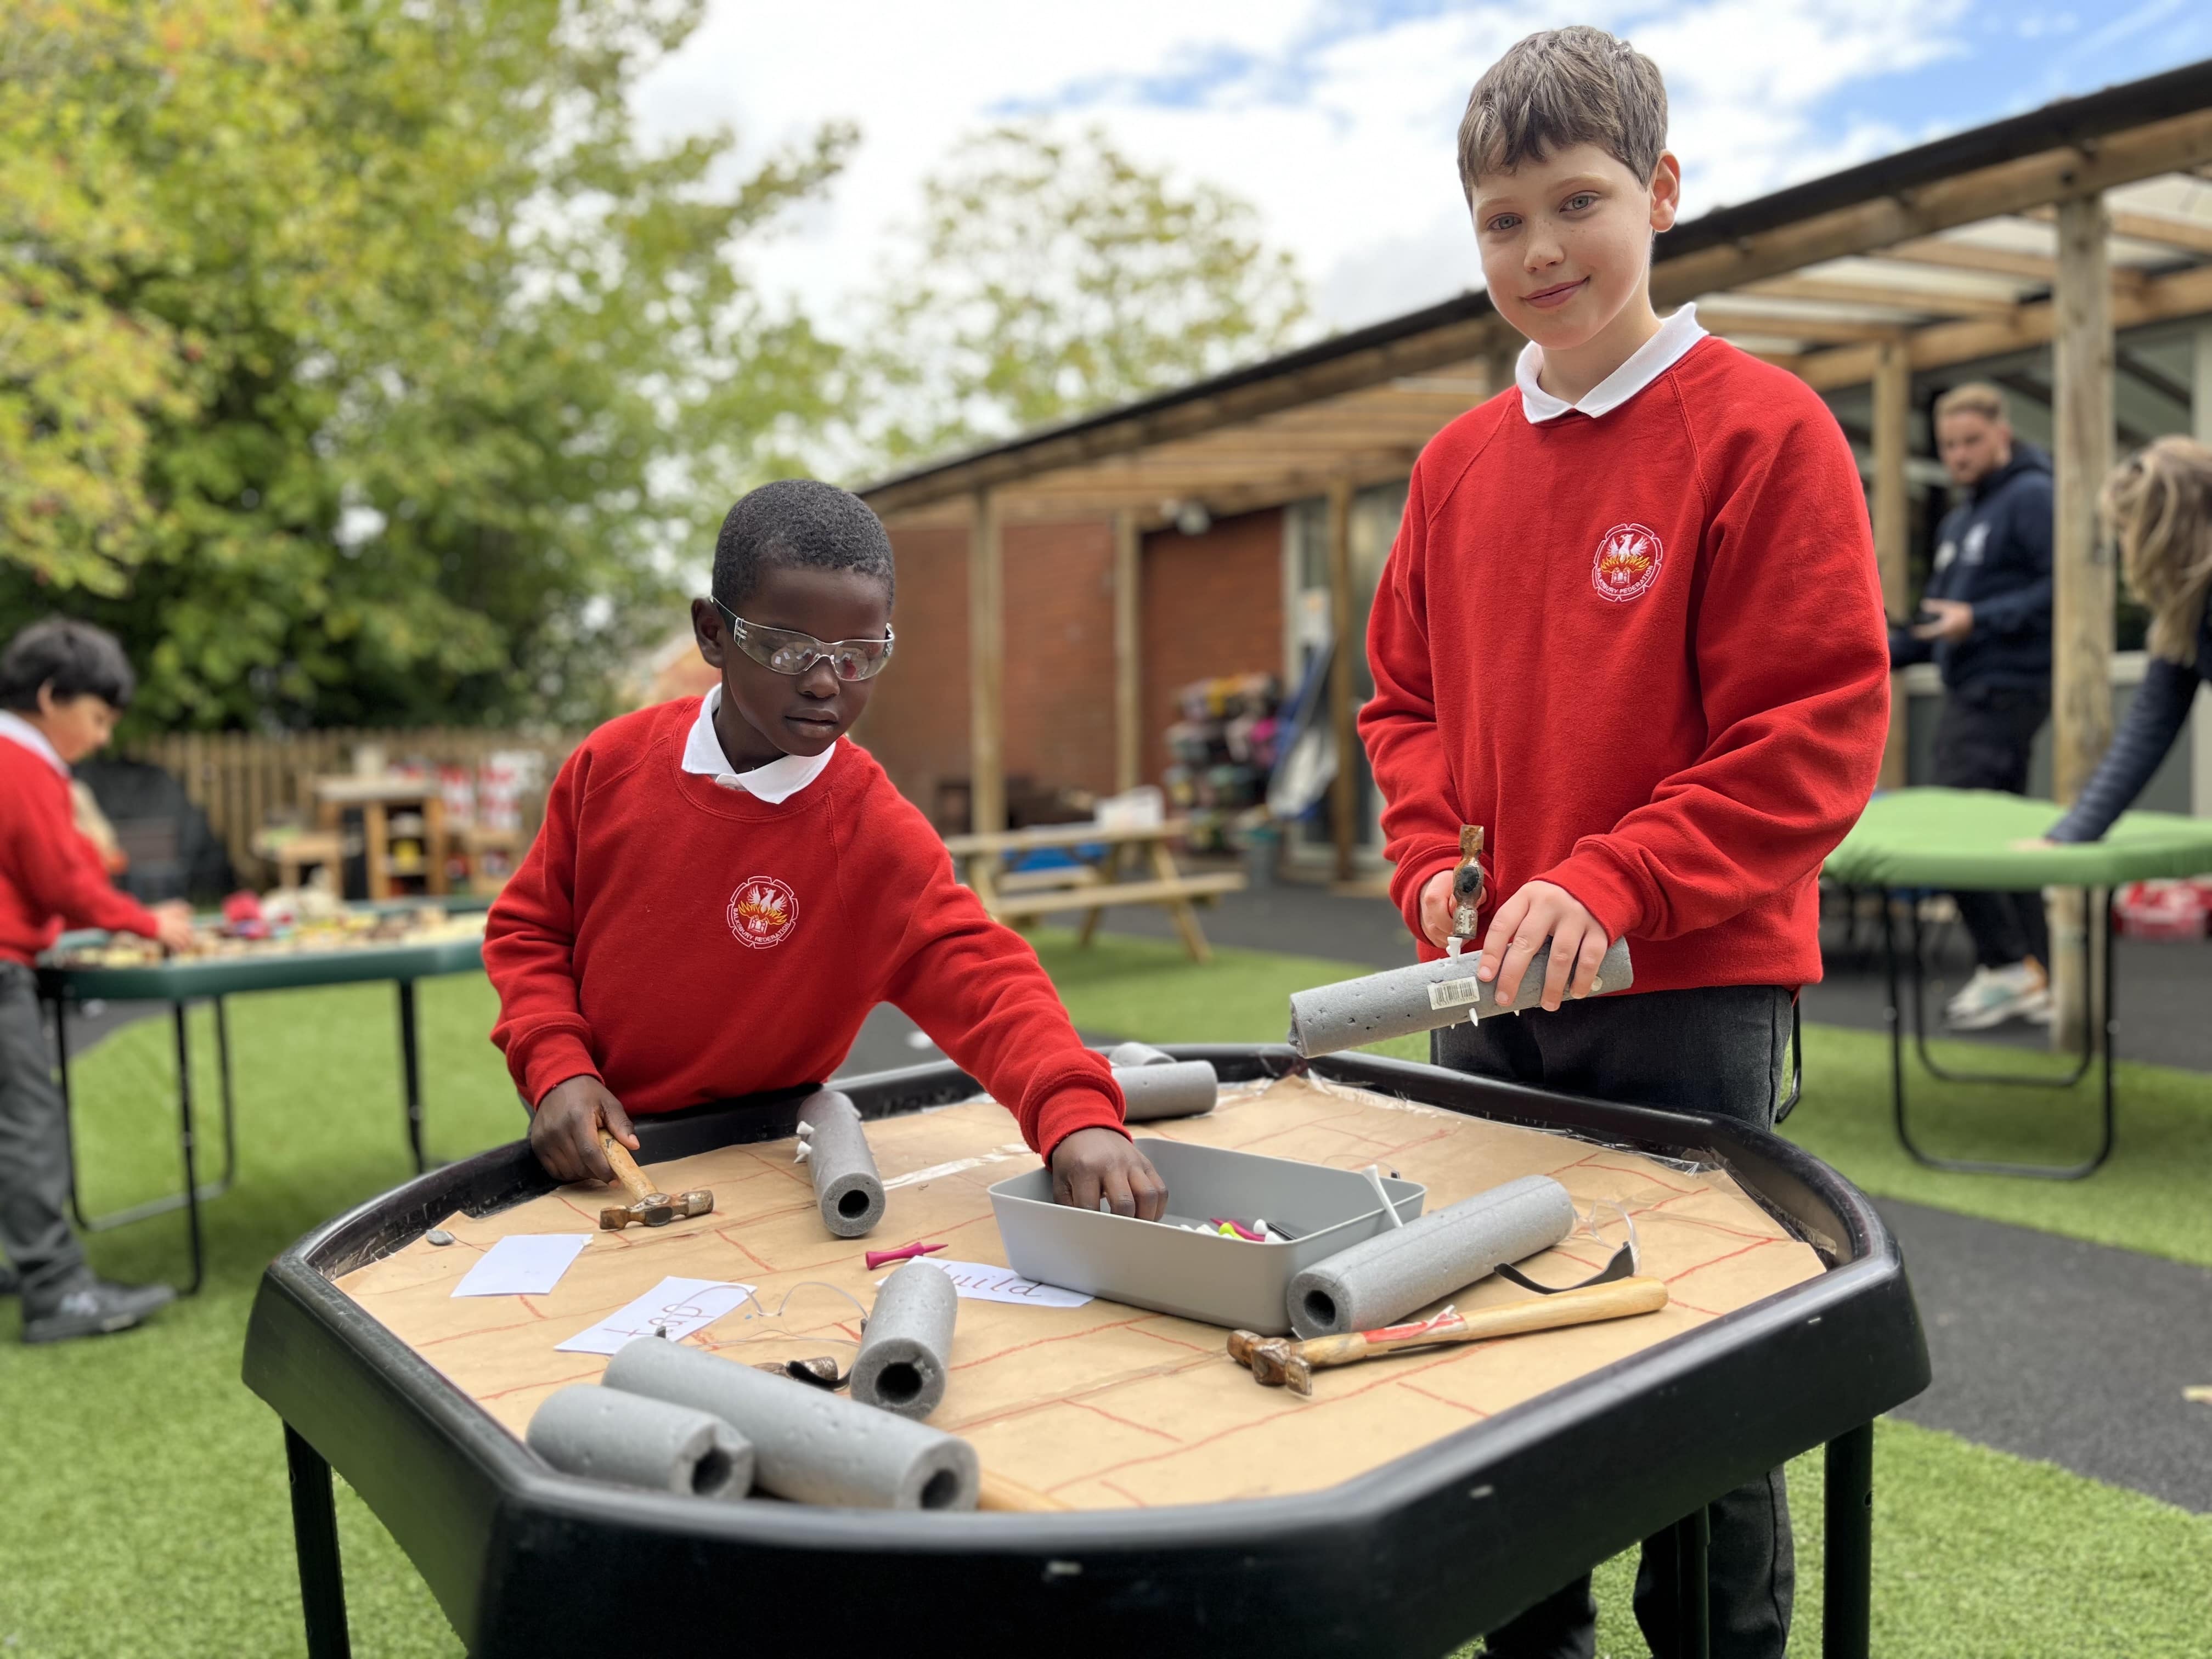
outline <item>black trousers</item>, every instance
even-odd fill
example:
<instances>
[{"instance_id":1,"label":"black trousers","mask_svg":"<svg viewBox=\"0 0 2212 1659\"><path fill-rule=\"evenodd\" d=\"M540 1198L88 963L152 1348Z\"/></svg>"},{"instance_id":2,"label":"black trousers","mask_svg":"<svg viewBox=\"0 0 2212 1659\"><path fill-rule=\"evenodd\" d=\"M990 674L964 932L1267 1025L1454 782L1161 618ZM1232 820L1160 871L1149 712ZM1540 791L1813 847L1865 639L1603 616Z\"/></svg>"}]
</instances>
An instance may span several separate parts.
<instances>
[{"instance_id":1,"label":"black trousers","mask_svg":"<svg viewBox=\"0 0 2212 1659\"><path fill-rule=\"evenodd\" d=\"M1720 987L1601 998L1446 1028L1431 1035L1433 1060L1453 1069L1622 1103L1713 1113L1771 1127L1778 1098L1790 1024L1791 993L1775 987ZM1778 1468L1710 1504L1709 1609L1714 1659L1784 1659L1794 1593L1794 1547L1783 1473ZM1587 1574L1546 1596L1486 1638L1494 1659L1594 1659L1596 1606ZM1663 1535L1645 1541L1634 1593L1634 1610L1656 1659L1674 1659L1676 1617L1672 1540Z\"/></svg>"},{"instance_id":2,"label":"black trousers","mask_svg":"<svg viewBox=\"0 0 2212 1659\"><path fill-rule=\"evenodd\" d=\"M1935 781L1943 787L2025 793L2033 741L2049 714L2049 688L1967 685L1948 694L1938 719L1934 747ZM2027 893L1955 892L1953 896L1982 966L2000 968L2030 957L2049 968L2047 921L2040 890Z\"/></svg>"}]
</instances>

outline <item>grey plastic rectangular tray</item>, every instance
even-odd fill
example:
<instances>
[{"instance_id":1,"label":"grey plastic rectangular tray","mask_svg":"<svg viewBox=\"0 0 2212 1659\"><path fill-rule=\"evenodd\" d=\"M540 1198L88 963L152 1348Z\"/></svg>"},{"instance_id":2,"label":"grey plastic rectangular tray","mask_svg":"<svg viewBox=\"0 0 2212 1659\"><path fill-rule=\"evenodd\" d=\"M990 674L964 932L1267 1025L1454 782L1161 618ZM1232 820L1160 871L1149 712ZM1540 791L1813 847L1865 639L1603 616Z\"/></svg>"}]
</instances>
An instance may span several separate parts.
<instances>
[{"instance_id":1,"label":"grey plastic rectangular tray","mask_svg":"<svg viewBox=\"0 0 2212 1659\"><path fill-rule=\"evenodd\" d=\"M1359 1172L1158 1139L1134 1140L1167 1183L1169 1223L1262 1218L1285 1224L1301 1235L1294 1241L1256 1243L1054 1204L1049 1170L1038 1170L993 1185L990 1196L1010 1267L1029 1279L1206 1323L1273 1335L1290 1331L1285 1297L1291 1279L1304 1268L1371 1237L1388 1224L1367 1179ZM1425 1199L1425 1186L1386 1176L1383 1184L1402 1220L1419 1218Z\"/></svg>"}]
</instances>

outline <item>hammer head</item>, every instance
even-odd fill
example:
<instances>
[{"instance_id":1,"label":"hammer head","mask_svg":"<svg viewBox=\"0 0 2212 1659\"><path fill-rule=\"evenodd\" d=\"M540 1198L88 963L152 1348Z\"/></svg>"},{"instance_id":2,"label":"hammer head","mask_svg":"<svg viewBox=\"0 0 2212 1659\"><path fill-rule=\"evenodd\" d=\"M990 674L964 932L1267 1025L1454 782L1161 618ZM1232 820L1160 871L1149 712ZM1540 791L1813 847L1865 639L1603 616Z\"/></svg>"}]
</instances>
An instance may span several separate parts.
<instances>
[{"instance_id":1,"label":"hammer head","mask_svg":"<svg viewBox=\"0 0 2212 1659\"><path fill-rule=\"evenodd\" d=\"M629 1225L664 1226L673 1221L710 1213L714 1204L711 1190L697 1189L672 1197L654 1192L629 1206L611 1206L601 1209L599 1224L603 1230L619 1231Z\"/></svg>"},{"instance_id":2,"label":"hammer head","mask_svg":"<svg viewBox=\"0 0 2212 1659\"><path fill-rule=\"evenodd\" d=\"M1255 1380L1265 1386L1282 1387L1288 1379L1289 1368L1297 1358L1294 1345L1288 1339L1276 1338L1258 1341L1250 1349L1250 1364Z\"/></svg>"}]
</instances>

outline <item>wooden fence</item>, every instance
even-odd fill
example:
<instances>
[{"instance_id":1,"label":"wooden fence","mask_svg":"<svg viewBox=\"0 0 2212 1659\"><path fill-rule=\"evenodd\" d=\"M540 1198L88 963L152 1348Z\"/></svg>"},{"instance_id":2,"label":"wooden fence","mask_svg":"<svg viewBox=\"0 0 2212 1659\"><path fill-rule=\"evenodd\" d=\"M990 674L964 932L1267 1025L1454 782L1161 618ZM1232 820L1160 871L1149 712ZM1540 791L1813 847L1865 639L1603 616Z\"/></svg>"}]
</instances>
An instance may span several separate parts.
<instances>
[{"instance_id":1,"label":"wooden fence","mask_svg":"<svg viewBox=\"0 0 2212 1659\"><path fill-rule=\"evenodd\" d=\"M172 734L134 744L124 750L129 758L157 764L180 779L191 799L205 811L243 881L269 874L250 845L256 831L275 822L315 823L314 779L353 771L355 749L364 744L378 746L392 765L462 766L473 773L495 752L529 751L543 756L547 784L580 736L466 728L420 728L409 730L316 730L273 736L239 732ZM543 809L543 787L526 793L519 802L525 836L534 836Z\"/></svg>"}]
</instances>

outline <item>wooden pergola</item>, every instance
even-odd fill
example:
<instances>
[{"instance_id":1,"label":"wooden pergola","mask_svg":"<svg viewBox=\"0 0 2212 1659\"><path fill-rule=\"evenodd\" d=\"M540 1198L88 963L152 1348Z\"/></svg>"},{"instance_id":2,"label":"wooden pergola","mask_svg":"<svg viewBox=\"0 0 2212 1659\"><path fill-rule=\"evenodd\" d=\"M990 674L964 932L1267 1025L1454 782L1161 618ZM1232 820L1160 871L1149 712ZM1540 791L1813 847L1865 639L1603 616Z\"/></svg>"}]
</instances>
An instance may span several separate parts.
<instances>
[{"instance_id":1,"label":"wooden pergola","mask_svg":"<svg viewBox=\"0 0 2212 1659\"><path fill-rule=\"evenodd\" d=\"M1907 604L1909 434L1913 376L2048 346L2057 501L2055 692L2057 794L2070 800L2110 741L2115 570L2096 539L2093 502L2114 456L2115 331L2212 315L2212 60L1968 131L1686 222L1658 240L1650 287L1662 310L1694 301L1705 325L1827 393L1869 387L1870 508L1885 595L1895 613ZM1110 517L1115 526L1116 769L1123 788L1137 781L1139 754L1139 536L1196 504L1213 516L1325 497L1334 617L1354 615L1349 524L1355 490L1405 477L1423 446L1442 426L1506 383L1522 340L1474 293L1173 392L880 481L861 493L890 524L969 524L974 828L1002 828L1003 525L1013 520ZM1352 769L1340 765L1332 813L1340 876L1350 875L1356 836ZM1333 714L1340 756L1355 747L1350 653L1334 655ZM2199 333L2193 397L2201 433L2212 402L2212 328Z\"/></svg>"}]
</instances>

